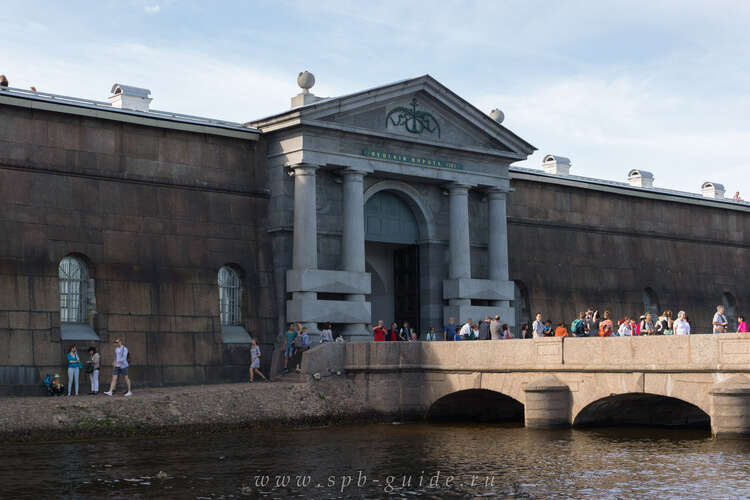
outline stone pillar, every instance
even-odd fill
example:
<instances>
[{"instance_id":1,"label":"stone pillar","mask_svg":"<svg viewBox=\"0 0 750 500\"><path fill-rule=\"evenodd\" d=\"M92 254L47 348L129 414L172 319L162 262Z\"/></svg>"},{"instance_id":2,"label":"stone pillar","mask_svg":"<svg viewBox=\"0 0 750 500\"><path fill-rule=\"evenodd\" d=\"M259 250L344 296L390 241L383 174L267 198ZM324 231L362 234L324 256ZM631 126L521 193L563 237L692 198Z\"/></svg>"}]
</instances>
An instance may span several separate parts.
<instances>
[{"instance_id":1,"label":"stone pillar","mask_svg":"<svg viewBox=\"0 0 750 500\"><path fill-rule=\"evenodd\" d=\"M449 214L450 235L449 246L450 255L449 279L471 278L468 196L469 186L461 184L454 183L449 186L450 199ZM450 305L456 306L463 305L470 305L470 299L462 299L450 299Z\"/></svg>"},{"instance_id":2,"label":"stone pillar","mask_svg":"<svg viewBox=\"0 0 750 500\"><path fill-rule=\"evenodd\" d=\"M363 184L364 172L348 168L343 171L343 209L342 260L342 270L365 273L365 239L364 216L364 193ZM370 336L367 324L347 324L343 332L348 340L369 340ZM350 294L345 299L349 301L365 302L365 296L361 294Z\"/></svg>"},{"instance_id":3,"label":"stone pillar","mask_svg":"<svg viewBox=\"0 0 750 500\"><path fill-rule=\"evenodd\" d=\"M508 254L506 192L499 189L490 189L487 196L488 202L488 219L489 229L488 252L489 280L506 281L509 279L508 260Z\"/></svg>"},{"instance_id":4,"label":"stone pillar","mask_svg":"<svg viewBox=\"0 0 750 500\"><path fill-rule=\"evenodd\" d=\"M710 392L712 400L711 421L712 434L717 437L730 437L750 435L750 378L743 375L737 375L720 384L715 385Z\"/></svg>"},{"instance_id":5,"label":"stone pillar","mask_svg":"<svg viewBox=\"0 0 750 500\"><path fill-rule=\"evenodd\" d=\"M570 425L571 400L570 388L553 375L546 375L529 384L524 388L525 394L525 426L531 428L553 428L566 427Z\"/></svg>"},{"instance_id":6,"label":"stone pillar","mask_svg":"<svg viewBox=\"0 0 750 500\"><path fill-rule=\"evenodd\" d=\"M318 165L304 164L293 165L294 179L293 261L293 270L316 270L318 266L317 251L317 224L316 175ZM317 300L317 292L294 292L292 297L296 300ZM315 323L304 323L310 333L317 333L318 329Z\"/></svg>"}]
</instances>

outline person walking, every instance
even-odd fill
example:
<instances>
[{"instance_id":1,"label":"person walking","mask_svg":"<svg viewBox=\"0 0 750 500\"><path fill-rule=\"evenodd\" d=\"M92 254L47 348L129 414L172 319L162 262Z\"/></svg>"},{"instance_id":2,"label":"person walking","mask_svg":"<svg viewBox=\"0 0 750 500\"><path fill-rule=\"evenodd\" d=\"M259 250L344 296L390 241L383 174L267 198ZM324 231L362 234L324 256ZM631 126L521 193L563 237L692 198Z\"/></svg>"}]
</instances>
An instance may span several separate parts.
<instances>
[{"instance_id":1,"label":"person walking","mask_svg":"<svg viewBox=\"0 0 750 500\"><path fill-rule=\"evenodd\" d=\"M109 390L103 393L111 397L114 393L118 379L118 376L122 375L127 387L127 392L123 395L127 397L132 396L131 386L131 382L128 376L129 358L129 352L126 346L123 345L119 338L114 338L115 352L115 358L113 362L113 374Z\"/></svg>"},{"instance_id":2,"label":"person walking","mask_svg":"<svg viewBox=\"0 0 750 500\"><path fill-rule=\"evenodd\" d=\"M502 338L502 329L500 323L500 316L496 314L492 319L490 323L490 336L492 340L497 340Z\"/></svg>"},{"instance_id":3,"label":"person walking","mask_svg":"<svg viewBox=\"0 0 750 500\"><path fill-rule=\"evenodd\" d=\"M266 383L268 380L262 373L259 369L260 365L261 352L260 348L257 343L254 337L251 341L251 346L250 353L251 361L249 369L249 376L250 378L249 383L254 383L254 374L258 374Z\"/></svg>"},{"instance_id":4,"label":"person walking","mask_svg":"<svg viewBox=\"0 0 750 500\"><path fill-rule=\"evenodd\" d=\"M738 322L737 333L747 333L748 331L748 325L746 321L745 320L744 315L740 314L739 316L738 314Z\"/></svg>"},{"instance_id":5,"label":"person walking","mask_svg":"<svg viewBox=\"0 0 750 500\"><path fill-rule=\"evenodd\" d=\"M545 336L544 332L545 326L542 320L542 313L540 312L536 314L536 318L532 325L532 338L541 338Z\"/></svg>"},{"instance_id":6,"label":"person walking","mask_svg":"<svg viewBox=\"0 0 750 500\"><path fill-rule=\"evenodd\" d=\"M80 359L78 355L76 345L72 345L69 349L67 355L66 354L68 369L68 384L67 395L71 397L71 392L73 381L75 384L75 395L79 395L79 376L81 365Z\"/></svg>"},{"instance_id":7,"label":"person walking","mask_svg":"<svg viewBox=\"0 0 750 500\"><path fill-rule=\"evenodd\" d=\"M444 327L444 340L455 340L457 327L454 317L449 317L448 322Z\"/></svg>"},{"instance_id":8,"label":"person walking","mask_svg":"<svg viewBox=\"0 0 750 500\"><path fill-rule=\"evenodd\" d=\"M689 335L691 332L691 328L689 323L686 318L686 315L685 311L679 311L677 320L674 321L673 326L673 330L675 335Z\"/></svg>"},{"instance_id":9,"label":"person walking","mask_svg":"<svg viewBox=\"0 0 750 500\"><path fill-rule=\"evenodd\" d=\"M87 362L87 373L89 373L91 391L90 392L91 395L97 395L99 391L100 357L100 356L95 347L91 346L88 350L89 358Z\"/></svg>"},{"instance_id":10,"label":"person walking","mask_svg":"<svg viewBox=\"0 0 750 500\"><path fill-rule=\"evenodd\" d=\"M578 337L584 337L588 336L586 331L585 314L584 312L580 312L578 318L571 323L571 327L570 331L573 336Z\"/></svg>"},{"instance_id":11,"label":"person walking","mask_svg":"<svg viewBox=\"0 0 750 500\"><path fill-rule=\"evenodd\" d=\"M618 336L624 337L625 336L634 336L633 330L633 326L629 315L626 315L618 330Z\"/></svg>"},{"instance_id":12,"label":"person walking","mask_svg":"<svg viewBox=\"0 0 750 500\"><path fill-rule=\"evenodd\" d=\"M728 324L726 316L724 314L724 306L719 304L716 308L716 312L714 315L712 323L713 327L713 333L716 334L722 333L726 333Z\"/></svg>"},{"instance_id":13,"label":"person walking","mask_svg":"<svg viewBox=\"0 0 750 500\"><path fill-rule=\"evenodd\" d=\"M479 325L478 330L478 340L491 340L490 326L491 328L491 320L489 316L486 316L483 322Z\"/></svg>"},{"instance_id":14,"label":"person walking","mask_svg":"<svg viewBox=\"0 0 750 500\"><path fill-rule=\"evenodd\" d=\"M377 342L381 342L386 340L386 330L383 324L383 320L379 320L377 324L373 329L373 340Z\"/></svg>"},{"instance_id":15,"label":"person walking","mask_svg":"<svg viewBox=\"0 0 750 500\"><path fill-rule=\"evenodd\" d=\"M605 311L603 315L604 319L599 323L599 337L608 337L613 335L614 331L614 326L613 322L610 317L610 311Z\"/></svg>"},{"instance_id":16,"label":"person walking","mask_svg":"<svg viewBox=\"0 0 750 500\"><path fill-rule=\"evenodd\" d=\"M283 349L284 355L284 366L283 371L284 373L288 372L288 362L293 358L295 351L295 342L299 334L300 329L298 324L290 323L287 330L284 335Z\"/></svg>"},{"instance_id":17,"label":"person walking","mask_svg":"<svg viewBox=\"0 0 750 500\"><path fill-rule=\"evenodd\" d=\"M502 327L502 339L507 340L512 338L511 332L508 324L503 324Z\"/></svg>"},{"instance_id":18,"label":"person walking","mask_svg":"<svg viewBox=\"0 0 750 500\"><path fill-rule=\"evenodd\" d=\"M321 331L320 339L320 343L333 342L332 324L328 323L325 328Z\"/></svg>"},{"instance_id":19,"label":"person walking","mask_svg":"<svg viewBox=\"0 0 750 500\"><path fill-rule=\"evenodd\" d=\"M641 320L639 327L639 335L655 335L655 327L654 323L652 319L652 314L647 312L643 320Z\"/></svg>"}]
</instances>

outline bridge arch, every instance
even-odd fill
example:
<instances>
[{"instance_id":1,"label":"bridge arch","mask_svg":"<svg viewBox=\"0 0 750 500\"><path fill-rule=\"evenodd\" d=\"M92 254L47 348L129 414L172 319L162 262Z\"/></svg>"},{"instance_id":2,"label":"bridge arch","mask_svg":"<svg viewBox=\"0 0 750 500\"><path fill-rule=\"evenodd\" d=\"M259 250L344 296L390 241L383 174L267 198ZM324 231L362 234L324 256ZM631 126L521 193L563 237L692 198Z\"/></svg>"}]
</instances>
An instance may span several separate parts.
<instances>
[{"instance_id":1,"label":"bridge arch","mask_svg":"<svg viewBox=\"0 0 750 500\"><path fill-rule=\"evenodd\" d=\"M449 393L438 398L429 406L425 415L425 419L438 421L451 420L470 420L474 422L484 422L507 421L523 423L524 415L524 405L516 399L503 393L487 389L471 388Z\"/></svg>"},{"instance_id":2,"label":"bridge arch","mask_svg":"<svg viewBox=\"0 0 750 500\"><path fill-rule=\"evenodd\" d=\"M638 392L612 394L595 400L586 405L573 415L572 425L577 427L594 426L623 426L632 425L710 428L710 410L699 405L676 397L650 393Z\"/></svg>"}]
</instances>

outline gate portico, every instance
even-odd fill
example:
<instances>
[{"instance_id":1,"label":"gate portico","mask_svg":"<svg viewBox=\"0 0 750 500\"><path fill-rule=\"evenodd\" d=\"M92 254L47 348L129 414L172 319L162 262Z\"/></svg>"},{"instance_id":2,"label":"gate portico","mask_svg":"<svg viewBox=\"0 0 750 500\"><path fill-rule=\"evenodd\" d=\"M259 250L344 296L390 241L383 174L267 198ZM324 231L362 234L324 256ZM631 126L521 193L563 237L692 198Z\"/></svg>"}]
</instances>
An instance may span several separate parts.
<instances>
[{"instance_id":1,"label":"gate portico","mask_svg":"<svg viewBox=\"0 0 750 500\"><path fill-rule=\"evenodd\" d=\"M425 76L338 98L319 99L303 91L305 105L251 124L267 134L274 240L274 258L278 281L287 283L276 295L288 321L299 321L315 332L317 322L343 323L345 336L363 340L370 338L369 326L375 319L366 297L372 293L371 279L366 270L366 240L392 238L393 243L412 242L418 229L419 315L423 327L440 325L450 315L460 321L498 314L509 324L515 323L513 311L514 285L508 278L506 194L509 190L508 164L525 159L535 148L428 76ZM471 255L473 246L486 254L486 265L472 267ZM473 241L472 224L485 228L480 241ZM383 184L407 186L397 193L376 187ZM482 220L470 220L470 205L477 205L471 213L481 213ZM409 208L418 228L404 208ZM375 200L365 211L367 199Z\"/></svg>"}]
</instances>

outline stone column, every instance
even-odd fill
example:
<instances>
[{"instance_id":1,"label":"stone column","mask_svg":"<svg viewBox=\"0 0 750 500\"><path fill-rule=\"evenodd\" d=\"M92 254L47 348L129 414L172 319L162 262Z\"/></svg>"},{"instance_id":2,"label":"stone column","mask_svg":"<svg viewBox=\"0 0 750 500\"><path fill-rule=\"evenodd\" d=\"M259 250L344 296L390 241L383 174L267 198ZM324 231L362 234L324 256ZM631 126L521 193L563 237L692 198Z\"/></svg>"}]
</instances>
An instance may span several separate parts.
<instances>
[{"instance_id":1,"label":"stone column","mask_svg":"<svg viewBox=\"0 0 750 500\"><path fill-rule=\"evenodd\" d=\"M524 410L525 420L525 427L543 429L566 427L570 425L571 402L571 393L569 387L553 375L547 374L524 387L525 395L525 406Z\"/></svg>"},{"instance_id":2,"label":"stone column","mask_svg":"<svg viewBox=\"0 0 750 500\"><path fill-rule=\"evenodd\" d=\"M293 269L299 269L316 270L318 266L317 251L317 229L316 172L319 166L308 164L293 165L294 180L293 261ZM317 292L293 292L293 298L300 300L317 300ZM309 332L314 333L318 331L317 325L313 323L306 323L302 325L307 327Z\"/></svg>"},{"instance_id":3,"label":"stone column","mask_svg":"<svg viewBox=\"0 0 750 500\"><path fill-rule=\"evenodd\" d=\"M449 186L450 199L449 216L450 233L449 248L450 254L449 279L471 278L470 255L469 221L468 198L469 187L462 184L454 183ZM450 305L470 305L470 299L450 299Z\"/></svg>"},{"instance_id":4,"label":"stone column","mask_svg":"<svg viewBox=\"0 0 750 500\"><path fill-rule=\"evenodd\" d=\"M342 270L365 273L365 267L364 191L363 184L364 172L348 168L343 171L343 214L342 255ZM369 340L368 324L349 324L344 327L344 335L351 340ZM365 302L365 296L361 294L349 294L345 300Z\"/></svg>"},{"instance_id":5,"label":"stone column","mask_svg":"<svg viewBox=\"0 0 750 500\"><path fill-rule=\"evenodd\" d=\"M488 222L489 226L488 243L488 257L489 279L496 281L509 281L508 242L506 192L497 188L489 190L487 195L488 205ZM504 301L491 301L492 306L502 306Z\"/></svg>"}]
</instances>

